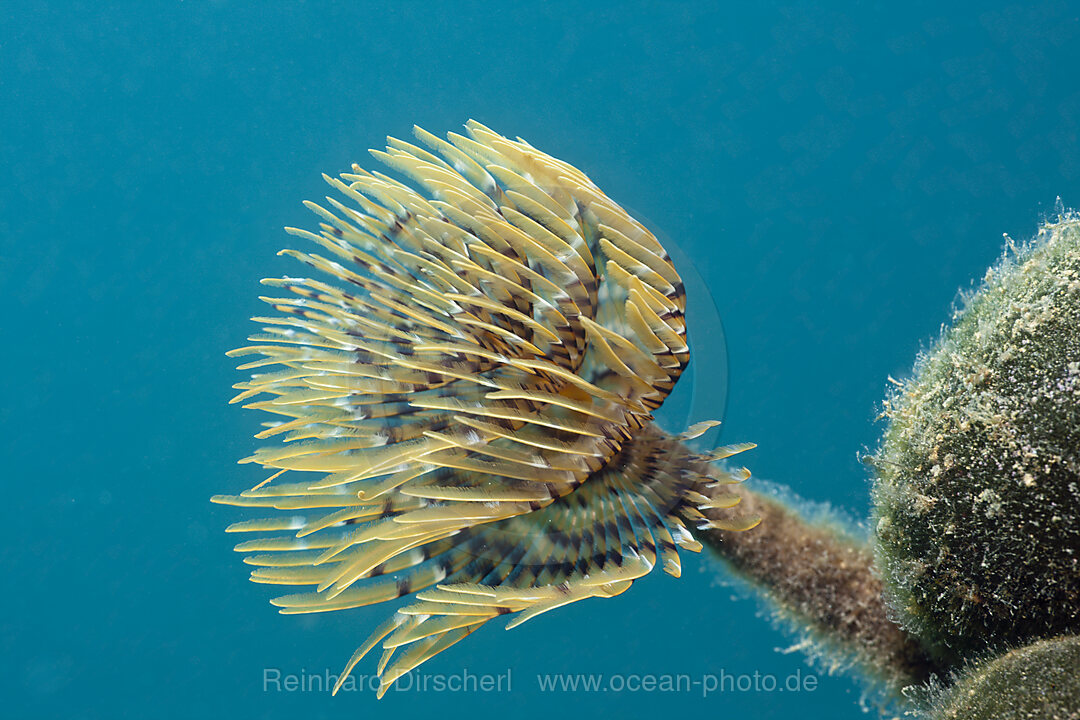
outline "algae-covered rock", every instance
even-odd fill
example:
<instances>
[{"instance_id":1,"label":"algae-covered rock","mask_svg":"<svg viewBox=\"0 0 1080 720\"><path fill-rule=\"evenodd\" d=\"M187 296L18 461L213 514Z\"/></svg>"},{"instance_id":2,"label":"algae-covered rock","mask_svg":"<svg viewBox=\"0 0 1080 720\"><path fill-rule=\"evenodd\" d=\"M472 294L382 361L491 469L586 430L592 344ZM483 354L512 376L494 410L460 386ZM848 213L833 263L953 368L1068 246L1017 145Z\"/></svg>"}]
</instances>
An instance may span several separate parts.
<instances>
[{"instance_id":1,"label":"algae-covered rock","mask_svg":"<svg viewBox=\"0 0 1080 720\"><path fill-rule=\"evenodd\" d=\"M889 426L873 462L878 476L874 491L878 559L890 598L901 622L946 663L991 648L1022 645L1033 639L1080 632L1080 274L1080 215L1071 213L1043 226L1033 242L992 268L930 351L918 360L913 376L885 403Z\"/></svg>"},{"instance_id":2,"label":"algae-covered rock","mask_svg":"<svg viewBox=\"0 0 1080 720\"><path fill-rule=\"evenodd\" d=\"M971 668L951 688L938 698L928 716L932 720L1077 720L1080 716L1080 637L1072 636L1037 642L1030 646L1008 652L1001 656Z\"/></svg>"}]
</instances>

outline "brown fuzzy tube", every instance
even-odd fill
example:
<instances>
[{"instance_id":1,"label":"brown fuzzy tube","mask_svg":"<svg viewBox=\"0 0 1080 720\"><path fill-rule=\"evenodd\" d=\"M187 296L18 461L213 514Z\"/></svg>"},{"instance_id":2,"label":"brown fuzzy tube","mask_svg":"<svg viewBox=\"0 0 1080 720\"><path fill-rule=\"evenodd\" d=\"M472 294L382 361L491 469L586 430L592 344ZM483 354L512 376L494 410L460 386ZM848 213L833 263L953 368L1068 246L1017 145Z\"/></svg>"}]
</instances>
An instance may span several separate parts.
<instances>
[{"instance_id":1,"label":"brown fuzzy tube","mask_svg":"<svg viewBox=\"0 0 1080 720\"><path fill-rule=\"evenodd\" d=\"M741 486L727 486L721 491L740 495L742 514L761 517L760 526L745 532L708 530L698 536L743 577L765 590L766 595L787 615L806 625L821 640L848 650L859 664L896 689L928 680L933 674L942 674L920 645L891 620L882 592L882 582L874 568L873 554L867 544L832 527L816 526L779 501ZM717 510L706 511L711 520Z\"/></svg>"}]
</instances>

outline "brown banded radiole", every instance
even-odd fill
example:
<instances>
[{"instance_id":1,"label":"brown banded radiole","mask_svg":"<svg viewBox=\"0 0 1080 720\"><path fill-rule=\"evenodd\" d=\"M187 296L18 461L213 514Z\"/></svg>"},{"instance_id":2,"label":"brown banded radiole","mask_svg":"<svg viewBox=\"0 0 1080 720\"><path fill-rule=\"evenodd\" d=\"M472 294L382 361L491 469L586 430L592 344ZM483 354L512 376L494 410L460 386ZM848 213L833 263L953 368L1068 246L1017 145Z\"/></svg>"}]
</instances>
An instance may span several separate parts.
<instances>
[{"instance_id":1,"label":"brown banded radiole","mask_svg":"<svg viewBox=\"0 0 1080 720\"><path fill-rule=\"evenodd\" d=\"M711 463L753 446L730 446L702 455L684 443L712 425L702 422L678 437L661 432L651 419L689 362L683 283L660 242L575 167L471 121L465 135L449 133L447 141L416 128L417 145L394 139L373 155L404 180L356 166L338 178L324 177L338 195L308 205L322 220L318 233L291 228L287 231L318 246L317 252L282 251L315 270L314 278L287 277L263 280L275 295L263 298L277 314L254 319L266 327L230 356L246 358L240 369L254 371L233 400L275 416L256 437L273 441L244 460L274 471L268 479L241 494L214 496L213 502L264 509L267 517L233 523L227 531L256 534L238 545L257 582L303 589L271 600L285 615L343 610L410 597L357 648L337 686L368 651L380 646L380 697L394 681L502 614L510 627L579 599L616 596L659 564L672 576L681 574L678 549L701 550L693 532L700 528L749 529L757 519L704 512L739 502L722 488L749 476Z\"/></svg>"}]
</instances>

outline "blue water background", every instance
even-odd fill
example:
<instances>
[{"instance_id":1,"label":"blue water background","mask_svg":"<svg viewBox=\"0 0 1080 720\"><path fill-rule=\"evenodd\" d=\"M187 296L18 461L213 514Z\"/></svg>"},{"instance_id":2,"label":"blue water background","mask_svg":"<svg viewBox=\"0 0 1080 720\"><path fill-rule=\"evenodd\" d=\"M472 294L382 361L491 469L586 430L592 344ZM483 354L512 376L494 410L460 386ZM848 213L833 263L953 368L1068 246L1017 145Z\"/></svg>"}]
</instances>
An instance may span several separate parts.
<instances>
[{"instance_id":1,"label":"blue water background","mask_svg":"<svg viewBox=\"0 0 1080 720\"><path fill-rule=\"evenodd\" d=\"M279 616L267 601L275 589L251 584L223 528L244 513L208 504L210 494L239 491L263 478L260 470L234 463L252 450L260 416L224 404L241 375L223 354L252 331L260 278L302 271L275 251L294 242L280 228L316 222L299 203L327 193L319 173L344 171L390 133L406 138L414 122L440 134L474 118L575 164L680 248L711 292L726 331L726 359L716 324L699 326L692 392L711 399L695 407L693 421L725 411L721 441L760 443L743 460L755 473L862 519L868 512L868 475L857 454L874 446L883 426L874 422L890 375L902 377L945 320L956 297L1000 255L1004 234L1028 238L1056 200L1080 204L1080 5L1065 2L651 3L461 3L15 2L0 9L0 288L3 300L0 423L4 541L0 547L0 713L5 717L465 718L504 712L517 719L560 717L862 718L859 683L809 667L801 654L776 652L793 644L714 560L685 554L682 580L657 573L616 599L587 601L506 632L493 623L423 668L428 673L512 673L512 693L356 692L338 696L263 688L264 668L295 674L337 672L386 608L303 618ZM814 692L539 692L538 673L572 672L820 675Z\"/></svg>"}]
</instances>

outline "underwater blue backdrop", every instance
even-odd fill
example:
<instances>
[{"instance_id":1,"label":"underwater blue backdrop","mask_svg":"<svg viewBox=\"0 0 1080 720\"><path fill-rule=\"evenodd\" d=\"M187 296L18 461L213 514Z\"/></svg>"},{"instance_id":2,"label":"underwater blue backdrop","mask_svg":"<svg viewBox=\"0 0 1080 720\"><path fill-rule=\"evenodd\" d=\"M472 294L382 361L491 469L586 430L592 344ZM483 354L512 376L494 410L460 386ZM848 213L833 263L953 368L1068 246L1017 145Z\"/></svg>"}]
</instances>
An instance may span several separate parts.
<instances>
[{"instance_id":1,"label":"underwater blue backdrop","mask_svg":"<svg viewBox=\"0 0 1080 720\"><path fill-rule=\"evenodd\" d=\"M390 133L405 138L414 122L440 135L473 118L574 164L688 257L722 317L727 356L716 321L691 324L695 373L679 390L703 398L689 412L669 411L668 426L723 415L723 442L756 441L760 447L740 458L758 477L790 485L802 497L831 503L856 520L868 514L868 473L858 459L883 430L875 421L889 376L902 376L949 315L952 302L1002 252L1003 234L1026 239L1059 197L1080 204L1080 4L1067 2L648 3L480 2L13 2L0 9L0 283L3 295L0 424L4 541L0 546L0 700L4 717L65 717L460 718L504 712L513 717L860 717L861 684L780 650L798 643L711 557L687 556L681 581L656 572L616 599L581 603L506 633L494 624L423 667L425 673L511 674L510 693L392 691L380 702L367 690L338 695L264 685L266 670L306 677L336 672L386 610L380 607L324 616L283 618L267 602L274 588L252 585L223 528L242 514L207 502L212 493L240 491L262 478L261 471L234 462L252 451L260 417L225 404L240 376L224 353L253 330L261 277L300 272L298 265L273 253L291 243L281 226L315 224L299 201L326 194L320 173L344 171ZM541 692L536 676L556 672L644 674L818 676L813 691Z\"/></svg>"}]
</instances>

